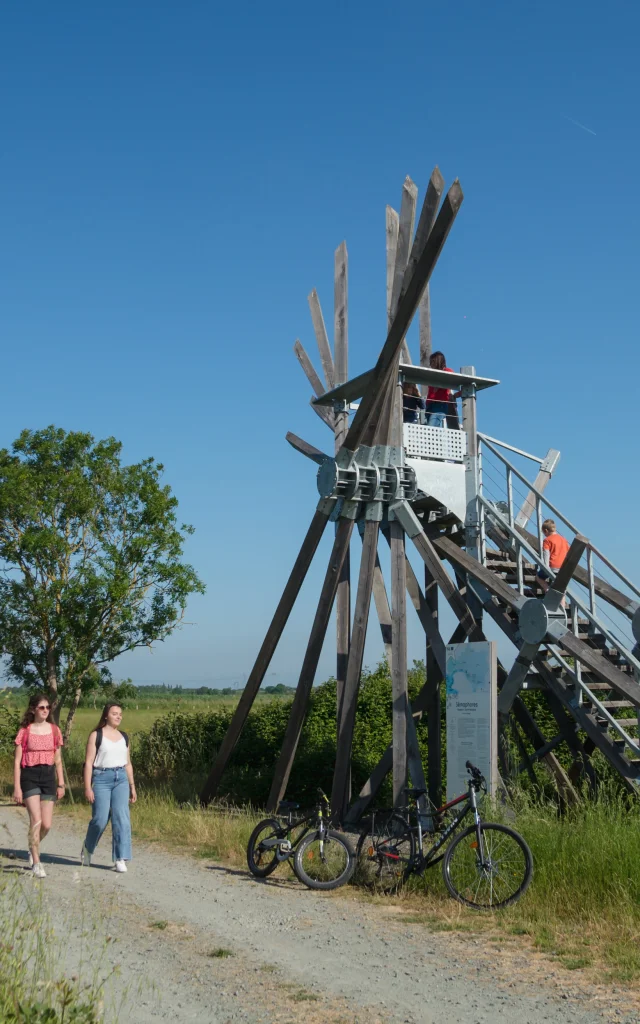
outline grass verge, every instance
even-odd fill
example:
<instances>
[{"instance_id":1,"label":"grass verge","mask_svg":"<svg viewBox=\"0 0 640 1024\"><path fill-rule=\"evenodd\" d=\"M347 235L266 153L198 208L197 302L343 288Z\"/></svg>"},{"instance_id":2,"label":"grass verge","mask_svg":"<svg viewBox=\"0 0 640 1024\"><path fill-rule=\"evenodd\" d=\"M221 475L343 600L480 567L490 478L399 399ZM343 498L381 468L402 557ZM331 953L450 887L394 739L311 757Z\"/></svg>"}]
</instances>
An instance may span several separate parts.
<instances>
[{"instance_id":1,"label":"grass verge","mask_svg":"<svg viewBox=\"0 0 640 1024\"><path fill-rule=\"evenodd\" d=\"M516 906L489 915L470 911L454 902L445 891L439 865L412 881L395 897L372 897L351 888L350 894L395 908L406 925L423 925L433 931L481 933L487 941L506 944L523 941L569 971L590 971L601 980L631 984L640 982L640 809L617 795L603 795L596 801L587 801L561 818L554 806L518 800L514 825L526 838L534 856L534 879L528 892ZM247 840L257 820L264 815L260 811L212 808L205 811L197 806L181 804L164 792L143 794L131 812L134 836L172 850L218 861L234 867L244 867ZM86 822L88 808L78 804L69 811Z\"/></svg>"}]
</instances>

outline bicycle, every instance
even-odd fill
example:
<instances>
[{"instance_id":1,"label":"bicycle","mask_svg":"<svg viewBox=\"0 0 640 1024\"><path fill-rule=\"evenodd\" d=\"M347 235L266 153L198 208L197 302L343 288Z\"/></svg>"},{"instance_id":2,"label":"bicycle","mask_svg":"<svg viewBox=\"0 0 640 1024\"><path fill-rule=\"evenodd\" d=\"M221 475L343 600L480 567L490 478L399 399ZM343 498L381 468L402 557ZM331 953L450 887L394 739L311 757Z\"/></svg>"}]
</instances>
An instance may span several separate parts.
<instances>
[{"instance_id":1,"label":"bicycle","mask_svg":"<svg viewBox=\"0 0 640 1024\"><path fill-rule=\"evenodd\" d=\"M330 828L329 801L322 790L318 789L318 800L314 811L295 819L292 813L300 807L296 802L282 801L278 810L282 817L270 817L258 823L250 836L247 848L247 861L249 869L254 876L264 878L271 874L282 861L292 860L294 871L299 880L309 888L323 890L335 889L349 881L355 870L355 856L352 848L344 836Z\"/></svg>"},{"instance_id":2,"label":"bicycle","mask_svg":"<svg viewBox=\"0 0 640 1024\"><path fill-rule=\"evenodd\" d=\"M533 859L527 843L516 831L504 825L482 821L478 808L478 794L486 791L486 781L480 770L467 761L466 766L470 777L467 792L432 812L434 843L424 851L425 834L417 801L427 793L421 789L406 789L407 797L415 800L416 824L412 825L406 816L397 811L387 812L388 818L376 832L375 813L360 835L356 849L357 877L363 884L389 892L395 890L413 874L420 874L442 860L444 882L451 896L461 903L474 909L495 909L508 906L518 900L530 885L533 872ZM444 825L443 814L464 802L464 806L450 823ZM470 811L475 822L450 839Z\"/></svg>"}]
</instances>

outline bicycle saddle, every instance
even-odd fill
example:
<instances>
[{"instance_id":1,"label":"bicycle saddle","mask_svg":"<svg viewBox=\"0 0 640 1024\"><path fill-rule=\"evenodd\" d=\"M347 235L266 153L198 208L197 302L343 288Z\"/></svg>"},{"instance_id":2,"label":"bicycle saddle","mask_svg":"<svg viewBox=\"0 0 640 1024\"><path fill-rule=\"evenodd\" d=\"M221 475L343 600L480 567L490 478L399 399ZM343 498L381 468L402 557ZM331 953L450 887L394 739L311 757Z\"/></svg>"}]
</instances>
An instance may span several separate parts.
<instances>
[{"instance_id":1,"label":"bicycle saddle","mask_svg":"<svg viewBox=\"0 0 640 1024\"><path fill-rule=\"evenodd\" d=\"M300 806L298 802L284 800L280 802L278 810L284 812L291 810L297 810Z\"/></svg>"},{"instance_id":2,"label":"bicycle saddle","mask_svg":"<svg viewBox=\"0 0 640 1024\"><path fill-rule=\"evenodd\" d=\"M427 789L418 789L404 788L404 792L410 797L417 799L427 794Z\"/></svg>"}]
</instances>

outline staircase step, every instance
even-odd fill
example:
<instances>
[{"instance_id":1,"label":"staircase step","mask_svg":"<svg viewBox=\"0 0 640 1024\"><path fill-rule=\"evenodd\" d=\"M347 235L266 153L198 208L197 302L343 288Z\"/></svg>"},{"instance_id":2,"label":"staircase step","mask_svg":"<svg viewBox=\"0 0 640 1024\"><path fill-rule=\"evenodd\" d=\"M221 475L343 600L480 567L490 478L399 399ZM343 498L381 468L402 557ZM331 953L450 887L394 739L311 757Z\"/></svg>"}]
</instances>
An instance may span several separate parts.
<instances>
[{"instance_id":1,"label":"staircase step","mask_svg":"<svg viewBox=\"0 0 640 1024\"><path fill-rule=\"evenodd\" d=\"M616 723L617 724L626 730L633 728L638 728L638 719L631 717L632 718L615 719Z\"/></svg>"},{"instance_id":2,"label":"staircase step","mask_svg":"<svg viewBox=\"0 0 640 1024\"><path fill-rule=\"evenodd\" d=\"M615 709L630 708L634 707L632 702L624 700L611 700L609 701L601 701L602 706L609 710Z\"/></svg>"}]
</instances>

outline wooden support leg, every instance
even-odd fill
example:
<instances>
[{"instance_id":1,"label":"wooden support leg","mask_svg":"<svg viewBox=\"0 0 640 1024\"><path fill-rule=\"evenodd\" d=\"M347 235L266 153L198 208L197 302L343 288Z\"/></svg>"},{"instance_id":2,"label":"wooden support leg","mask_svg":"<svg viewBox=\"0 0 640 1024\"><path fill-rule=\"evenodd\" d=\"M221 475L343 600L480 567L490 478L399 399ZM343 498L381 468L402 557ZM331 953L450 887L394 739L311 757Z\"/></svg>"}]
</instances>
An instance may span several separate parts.
<instances>
[{"instance_id":1,"label":"wooden support leg","mask_svg":"<svg viewBox=\"0 0 640 1024\"><path fill-rule=\"evenodd\" d=\"M295 602L328 521L325 515L316 511L284 590L237 707L221 744L210 774L200 796L201 802L208 804L217 791L223 773L233 752Z\"/></svg>"},{"instance_id":2,"label":"wooden support leg","mask_svg":"<svg viewBox=\"0 0 640 1024\"><path fill-rule=\"evenodd\" d=\"M350 583L350 552L347 551L341 572L336 599L336 634L337 648L336 671L337 693L337 727L339 725L344 690L351 638Z\"/></svg>"},{"instance_id":3,"label":"wooden support leg","mask_svg":"<svg viewBox=\"0 0 640 1024\"><path fill-rule=\"evenodd\" d=\"M296 691L280 755L276 767L267 806L268 811L276 810L285 792L303 724L312 687L339 581L341 569L349 546L353 525L353 520L339 520L333 547L321 592Z\"/></svg>"},{"instance_id":4,"label":"wooden support leg","mask_svg":"<svg viewBox=\"0 0 640 1024\"><path fill-rule=\"evenodd\" d=\"M406 604L406 568L404 531L400 523L393 521L390 525L391 555L392 607L392 700L393 788L393 806L402 806L405 801L404 789L407 784L407 720L410 713L408 696L407 675Z\"/></svg>"},{"instance_id":5,"label":"wooden support leg","mask_svg":"<svg viewBox=\"0 0 640 1024\"><path fill-rule=\"evenodd\" d=\"M351 752L358 694L375 569L379 522L366 522L365 527L352 634L337 741L336 760L332 793L332 813L336 819L341 819L351 796L349 791Z\"/></svg>"},{"instance_id":6,"label":"wooden support leg","mask_svg":"<svg viewBox=\"0 0 640 1024\"><path fill-rule=\"evenodd\" d=\"M353 823L358 821L377 792L392 767L392 744L389 744L381 758L362 788L357 798L350 807L344 820L349 823ZM425 684L411 706L411 713L414 720L421 718L426 709L429 697L429 679ZM465 637L464 629L459 625L452 635L449 642L454 643L462 642Z\"/></svg>"},{"instance_id":7,"label":"wooden support leg","mask_svg":"<svg viewBox=\"0 0 640 1024\"><path fill-rule=\"evenodd\" d=\"M431 642L427 636L426 653L426 677L429 685L426 709L428 754L427 784L429 800L438 808L442 803L442 752L441 729L441 687L444 680L444 674L436 656ZM429 615L436 628L438 627L438 589L437 584L428 567L425 565L425 590L424 595Z\"/></svg>"}]
</instances>

